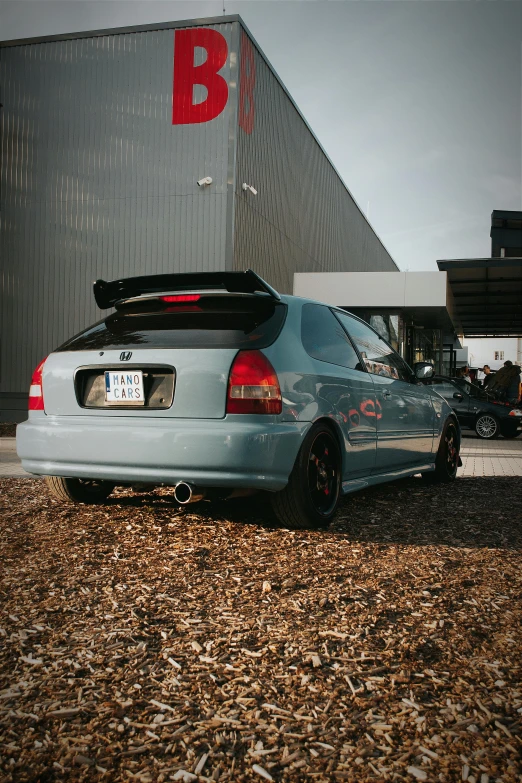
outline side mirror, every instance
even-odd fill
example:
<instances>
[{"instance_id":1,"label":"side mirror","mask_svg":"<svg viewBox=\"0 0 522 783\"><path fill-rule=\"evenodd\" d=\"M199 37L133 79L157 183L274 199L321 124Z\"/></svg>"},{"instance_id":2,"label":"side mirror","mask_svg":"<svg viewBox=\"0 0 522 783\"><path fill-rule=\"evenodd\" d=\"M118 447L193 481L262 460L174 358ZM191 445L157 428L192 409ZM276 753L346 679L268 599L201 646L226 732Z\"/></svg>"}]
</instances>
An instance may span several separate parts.
<instances>
[{"instance_id":1,"label":"side mirror","mask_svg":"<svg viewBox=\"0 0 522 783\"><path fill-rule=\"evenodd\" d=\"M458 392L456 392L453 394L453 398L459 401L462 401L464 398L462 394Z\"/></svg>"},{"instance_id":2,"label":"side mirror","mask_svg":"<svg viewBox=\"0 0 522 783\"><path fill-rule=\"evenodd\" d=\"M414 365L414 374L417 380L423 381L432 378L435 374L433 365L425 362L419 362Z\"/></svg>"}]
</instances>

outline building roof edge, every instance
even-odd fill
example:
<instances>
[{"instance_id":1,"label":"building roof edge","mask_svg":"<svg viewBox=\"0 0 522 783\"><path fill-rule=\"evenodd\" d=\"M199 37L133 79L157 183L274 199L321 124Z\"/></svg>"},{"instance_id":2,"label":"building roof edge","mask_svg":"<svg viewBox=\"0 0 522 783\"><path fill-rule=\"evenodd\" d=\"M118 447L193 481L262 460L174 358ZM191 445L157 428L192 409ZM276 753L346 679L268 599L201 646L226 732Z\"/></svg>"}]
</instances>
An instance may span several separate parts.
<instances>
[{"instance_id":1,"label":"building roof edge","mask_svg":"<svg viewBox=\"0 0 522 783\"><path fill-rule=\"evenodd\" d=\"M114 35L191 27L213 24L239 22L243 24L238 14L214 17L153 23L145 25L137 25L113 28L107 28L49 35L26 38L5 40L0 41L0 48L5 48L24 45L103 36Z\"/></svg>"}]
</instances>

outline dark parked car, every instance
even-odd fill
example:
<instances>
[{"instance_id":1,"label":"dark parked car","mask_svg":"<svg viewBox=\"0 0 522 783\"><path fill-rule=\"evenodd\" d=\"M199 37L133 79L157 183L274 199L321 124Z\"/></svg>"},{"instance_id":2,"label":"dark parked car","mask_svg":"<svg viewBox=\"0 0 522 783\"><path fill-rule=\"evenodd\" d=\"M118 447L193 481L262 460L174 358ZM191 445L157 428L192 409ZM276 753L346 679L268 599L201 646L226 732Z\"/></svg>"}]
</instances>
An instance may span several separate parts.
<instances>
[{"instance_id":1,"label":"dark parked car","mask_svg":"<svg viewBox=\"0 0 522 783\"><path fill-rule=\"evenodd\" d=\"M493 395L487 393L482 389L463 380L440 376L435 376L424 382L431 386L450 404L457 416L461 427L474 430L479 437L486 439L496 439L500 434L507 438L516 438L522 431L522 408L494 399Z\"/></svg>"}]
</instances>

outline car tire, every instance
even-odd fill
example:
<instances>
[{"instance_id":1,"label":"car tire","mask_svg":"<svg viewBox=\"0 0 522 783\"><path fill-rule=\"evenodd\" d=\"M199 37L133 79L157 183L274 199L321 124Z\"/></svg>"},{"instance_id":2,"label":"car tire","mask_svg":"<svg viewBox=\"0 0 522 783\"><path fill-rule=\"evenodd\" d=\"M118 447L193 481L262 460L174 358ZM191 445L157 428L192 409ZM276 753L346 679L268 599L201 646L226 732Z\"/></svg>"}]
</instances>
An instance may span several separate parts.
<instances>
[{"instance_id":1,"label":"car tire","mask_svg":"<svg viewBox=\"0 0 522 783\"><path fill-rule=\"evenodd\" d=\"M319 529L327 527L332 520L336 512L341 492L342 468L342 459L338 440L329 426L318 423L309 430L301 446L287 485L284 489L271 495L272 508L279 521L286 527L293 529Z\"/></svg>"},{"instance_id":2,"label":"car tire","mask_svg":"<svg viewBox=\"0 0 522 783\"><path fill-rule=\"evenodd\" d=\"M515 424L514 426L510 426L504 425L501 428L501 435L506 439L513 439L519 436L522 431L517 428L519 427Z\"/></svg>"},{"instance_id":3,"label":"car tire","mask_svg":"<svg viewBox=\"0 0 522 783\"><path fill-rule=\"evenodd\" d=\"M478 417L475 423L475 431L478 436L483 439L492 440L498 438L500 434L500 424L497 418L493 415L485 412Z\"/></svg>"},{"instance_id":4,"label":"car tire","mask_svg":"<svg viewBox=\"0 0 522 783\"><path fill-rule=\"evenodd\" d=\"M48 489L51 495L62 502L94 504L103 503L111 493L115 486L112 482L101 480L96 480L67 478L51 476L46 476L45 481Z\"/></svg>"},{"instance_id":5,"label":"car tire","mask_svg":"<svg viewBox=\"0 0 522 783\"><path fill-rule=\"evenodd\" d=\"M457 425L454 419L450 418L445 424L440 440L435 462L435 470L422 474L424 479L429 483L448 483L456 479L459 462L460 443L459 430Z\"/></svg>"}]
</instances>

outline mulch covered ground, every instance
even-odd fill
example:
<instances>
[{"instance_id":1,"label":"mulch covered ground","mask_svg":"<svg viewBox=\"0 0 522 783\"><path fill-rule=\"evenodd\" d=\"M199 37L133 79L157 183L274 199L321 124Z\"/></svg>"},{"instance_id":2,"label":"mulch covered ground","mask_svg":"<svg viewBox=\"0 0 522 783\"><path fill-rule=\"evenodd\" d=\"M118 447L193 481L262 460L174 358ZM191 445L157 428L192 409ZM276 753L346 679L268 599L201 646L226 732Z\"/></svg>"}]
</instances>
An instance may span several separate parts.
<instances>
[{"instance_id":1,"label":"mulch covered ground","mask_svg":"<svg viewBox=\"0 0 522 783\"><path fill-rule=\"evenodd\" d=\"M15 437L16 431L16 424L8 422L0 422L0 437Z\"/></svg>"},{"instance_id":2,"label":"mulch covered ground","mask_svg":"<svg viewBox=\"0 0 522 783\"><path fill-rule=\"evenodd\" d=\"M103 507L67 506L50 500L41 481L5 480L0 482L0 546L2 573L0 604L0 775L2 781L262 781L344 781L407 780L489 782L521 782L521 664L522 484L519 479L463 479L450 486L428 487L415 479L348 497L343 503L336 524L327 532L291 532L275 527L261 498L178 508L167 490L141 495L122 490Z\"/></svg>"}]
</instances>

